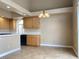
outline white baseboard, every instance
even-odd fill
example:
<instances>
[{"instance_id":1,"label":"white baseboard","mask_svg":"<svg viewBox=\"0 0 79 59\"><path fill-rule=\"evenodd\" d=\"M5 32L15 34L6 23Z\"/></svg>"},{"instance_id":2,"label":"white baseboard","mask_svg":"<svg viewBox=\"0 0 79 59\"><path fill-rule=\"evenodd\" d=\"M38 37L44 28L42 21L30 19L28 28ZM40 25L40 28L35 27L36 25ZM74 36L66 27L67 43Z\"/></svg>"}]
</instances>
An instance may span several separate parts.
<instances>
[{"instance_id":1,"label":"white baseboard","mask_svg":"<svg viewBox=\"0 0 79 59\"><path fill-rule=\"evenodd\" d=\"M0 59L1 58L5 56L15 52L21 50L20 48L16 48L18 49L14 49L4 53L0 55Z\"/></svg>"},{"instance_id":2,"label":"white baseboard","mask_svg":"<svg viewBox=\"0 0 79 59\"><path fill-rule=\"evenodd\" d=\"M40 44L40 46L44 46L53 47L59 47L68 48L72 48L72 46L62 45L56 45L44 44Z\"/></svg>"},{"instance_id":3,"label":"white baseboard","mask_svg":"<svg viewBox=\"0 0 79 59\"><path fill-rule=\"evenodd\" d=\"M73 46L72 49L73 49L75 54L77 55L75 56L78 56L77 52Z\"/></svg>"},{"instance_id":4,"label":"white baseboard","mask_svg":"<svg viewBox=\"0 0 79 59\"><path fill-rule=\"evenodd\" d=\"M75 54L76 54L77 57L78 55L76 51L72 46L62 45L56 45L44 44L40 44L40 46L44 46L51 47L57 47L68 48L72 48L73 49Z\"/></svg>"}]
</instances>

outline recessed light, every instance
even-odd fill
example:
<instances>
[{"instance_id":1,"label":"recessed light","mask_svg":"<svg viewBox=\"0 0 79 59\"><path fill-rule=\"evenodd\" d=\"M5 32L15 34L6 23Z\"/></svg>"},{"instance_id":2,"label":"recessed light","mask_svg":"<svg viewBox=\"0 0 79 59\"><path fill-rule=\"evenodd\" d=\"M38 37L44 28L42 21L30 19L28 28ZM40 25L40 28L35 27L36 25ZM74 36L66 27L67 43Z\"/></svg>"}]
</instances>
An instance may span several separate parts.
<instances>
[{"instance_id":1,"label":"recessed light","mask_svg":"<svg viewBox=\"0 0 79 59\"><path fill-rule=\"evenodd\" d=\"M8 8L10 8L10 6L5 6Z\"/></svg>"}]
</instances>

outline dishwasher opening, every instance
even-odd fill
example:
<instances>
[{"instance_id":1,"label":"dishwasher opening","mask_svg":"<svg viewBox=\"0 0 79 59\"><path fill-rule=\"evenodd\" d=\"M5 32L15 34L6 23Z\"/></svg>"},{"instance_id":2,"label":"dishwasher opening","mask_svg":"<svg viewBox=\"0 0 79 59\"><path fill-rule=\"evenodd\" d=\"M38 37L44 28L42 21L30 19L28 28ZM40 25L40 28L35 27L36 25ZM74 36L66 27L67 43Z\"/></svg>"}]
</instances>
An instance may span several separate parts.
<instances>
[{"instance_id":1,"label":"dishwasher opening","mask_svg":"<svg viewBox=\"0 0 79 59\"><path fill-rule=\"evenodd\" d=\"M23 46L27 45L27 35L21 35L20 37L21 41L20 39L21 43L21 45L25 45Z\"/></svg>"}]
</instances>

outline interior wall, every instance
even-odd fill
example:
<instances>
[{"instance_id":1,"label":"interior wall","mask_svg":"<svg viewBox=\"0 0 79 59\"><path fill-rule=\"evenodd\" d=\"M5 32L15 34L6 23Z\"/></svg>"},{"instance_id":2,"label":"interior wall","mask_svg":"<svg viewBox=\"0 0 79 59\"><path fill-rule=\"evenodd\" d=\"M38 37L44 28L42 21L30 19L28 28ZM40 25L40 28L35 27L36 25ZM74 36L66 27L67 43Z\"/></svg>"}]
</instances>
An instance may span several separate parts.
<instances>
[{"instance_id":1,"label":"interior wall","mask_svg":"<svg viewBox=\"0 0 79 59\"><path fill-rule=\"evenodd\" d=\"M12 12L11 12L12 18L22 17L23 16L16 13Z\"/></svg>"},{"instance_id":2,"label":"interior wall","mask_svg":"<svg viewBox=\"0 0 79 59\"><path fill-rule=\"evenodd\" d=\"M79 56L79 31L78 33L78 58ZM78 31L79 29L79 15L78 17ZM78 11L77 9L78 12L78 16L79 14L79 1L78 4Z\"/></svg>"},{"instance_id":3,"label":"interior wall","mask_svg":"<svg viewBox=\"0 0 79 59\"><path fill-rule=\"evenodd\" d=\"M6 17L11 18L11 13L8 11L1 9L0 10L0 16L2 16Z\"/></svg>"},{"instance_id":4,"label":"interior wall","mask_svg":"<svg viewBox=\"0 0 79 59\"><path fill-rule=\"evenodd\" d=\"M73 11L73 47L74 49L76 54L78 55L78 20L77 16L78 18L77 13L78 13L77 10L77 0L74 0L73 6L74 4Z\"/></svg>"},{"instance_id":5,"label":"interior wall","mask_svg":"<svg viewBox=\"0 0 79 59\"><path fill-rule=\"evenodd\" d=\"M41 44L54 45L58 45L67 46L71 46L72 44L71 31L71 25L72 17L72 13L66 13L62 14L59 14L53 15L49 18L43 19L42 18L40 23L42 24L40 24L41 26L40 25L41 29L40 27L41 37Z\"/></svg>"}]
</instances>

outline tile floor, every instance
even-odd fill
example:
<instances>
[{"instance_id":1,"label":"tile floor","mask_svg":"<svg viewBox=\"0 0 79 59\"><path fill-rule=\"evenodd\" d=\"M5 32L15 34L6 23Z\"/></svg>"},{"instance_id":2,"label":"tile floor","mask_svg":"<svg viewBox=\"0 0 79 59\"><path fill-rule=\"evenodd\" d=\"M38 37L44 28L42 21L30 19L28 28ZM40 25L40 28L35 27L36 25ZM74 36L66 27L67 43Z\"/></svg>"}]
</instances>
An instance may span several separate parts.
<instances>
[{"instance_id":1,"label":"tile floor","mask_svg":"<svg viewBox=\"0 0 79 59\"><path fill-rule=\"evenodd\" d=\"M72 49L68 48L70 49L64 48L59 48L45 47L31 47L29 46L25 47L27 46L22 46L22 50L20 52L14 53L5 57L1 58L2 59L78 59L75 55Z\"/></svg>"}]
</instances>

